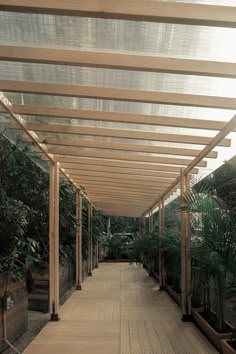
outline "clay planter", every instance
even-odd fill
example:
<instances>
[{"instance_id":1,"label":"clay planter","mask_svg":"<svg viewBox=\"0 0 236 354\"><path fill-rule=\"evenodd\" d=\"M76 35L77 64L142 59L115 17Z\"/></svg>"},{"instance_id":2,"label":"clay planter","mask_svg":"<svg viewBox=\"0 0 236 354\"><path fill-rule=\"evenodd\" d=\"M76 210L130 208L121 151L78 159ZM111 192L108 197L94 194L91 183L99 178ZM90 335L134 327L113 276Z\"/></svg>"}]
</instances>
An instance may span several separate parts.
<instances>
[{"instance_id":1,"label":"clay planter","mask_svg":"<svg viewBox=\"0 0 236 354\"><path fill-rule=\"evenodd\" d=\"M181 294L177 293L173 288L174 287L172 287L166 283L166 290L170 296L178 306L180 306L181 300Z\"/></svg>"},{"instance_id":2,"label":"clay planter","mask_svg":"<svg viewBox=\"0 0 236 354\"><path fill-rule=\"evenodd\" d=\"M32 275L34 282L34 287L32 292L29 296L29 310L41 311L47 313L49 310L49 273L48 264L44 264L38 271L33 273ZM60 296L60 304L64 303L67 297L66 295L67 291L73 287L75 283L75 268L72 264L66 263L64 264L60 264L59 286Z\"/></svg>"},{"instance_id":3,"label":"clay planter","mask_svg":"<svg viewBox=\"0 0 236 354\"><path fill-rule=\"evenodd\" d=\"M14 306L8 310L7 310L6 314L7 318L7 336L9 341L13 342L25 332L27 328L28 324L28 293L25 287L21 283L9 281L8 286L8 291L14 302ZM3 333L2 312L2 308L0 308L0 353L8 346L3 342ZM1 294L3 294L3 287L5 283L5 278L2 276L0 276L0 286ZM0 298L0 303L2 303L2 298Z\"/></svg>"},{"instance_id":4,"label":"clay planter","mask_svg":"<svg viewBox=\"0 0 236 354\"><path fill-rule=\"evenodd\" d=\"M208 338L212 343L219 351L221 354L223 351L222 344L222 340L229 339L231 338L231 333L218 333L201 315L196 309L192 309L192 312L193 320L195 323ZM234 352L235 351L231 352L234 353Z\"/></svg>"},{"instance_id":5,"label":"clay planter","mask_svg":"<svg viewBox=\"0 0 236 354\"><path fill-rule=\"evenodd\" d=\"M222 348L223 354L235 354L236 352L236 351L230 344L231 341L229 340L222 340L221 344ZM233 342L236 343L236 341Z\"/></svg>"}]
</instances>

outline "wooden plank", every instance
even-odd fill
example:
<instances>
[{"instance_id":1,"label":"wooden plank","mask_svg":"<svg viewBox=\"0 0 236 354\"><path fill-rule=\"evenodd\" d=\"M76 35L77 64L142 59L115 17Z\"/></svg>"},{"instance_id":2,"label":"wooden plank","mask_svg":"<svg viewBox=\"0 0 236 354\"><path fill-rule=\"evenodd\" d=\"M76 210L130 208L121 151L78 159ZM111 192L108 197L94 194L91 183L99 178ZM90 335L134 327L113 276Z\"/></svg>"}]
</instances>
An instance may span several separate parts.
<instances>
[{"instance_id":1,"label":"wooden plank","mask_svg":"<svg viewBox=\"0 0 236 354\"><path fill-rule=\"evenodd\" d=\"M131 170L119 168L101 167L100 169L97 165L97 167L89 168L85 167L81 169L72 169L67 167L66 172L71 175L79 175L82 173L91 173L91 175L95 172L96 174L96 172L100 173L101 172L108 173L111 175L118 174L125 175L124 177L128 176L126 175L133 176L140 176L151 177L149 176L156 177L162 177L166 178L171 179L178 177L177 173L168 172L164 172L160 171L161 172L155 171L156 172L140 170L142 171L136 170Z\"/></svg>"},{"instance_id":2,"label":"wooden plank","mask_svg":"<svg viewBox=\"0 0 236 354\"><path fill-rule=\"evenodd\" d=\"M65 0L57 0L57 2L52 1L40 0L34 3L30 0L0 0L0 11L7 11L37 13L72 16L80 16L104 18L110 18L127 20L159 22L166 23L184 24L235 28L236 11L234 6L221 6L189 3L163 2L152 0L146 0L145 3L141 0L136 0L134 5L133 1L99 0L91 0L88 2L80 2L73 0L69 2Z\"/></svg>"},{"instance_id":3,"label":"wooden plank","mask_svg":"<svg viewBox=\"0 0 236 354\"><path fill-rule=\"evenodd\" d=\"M178 148L173 148L158 146L153 146L141 144L122 143L111 141L84 140L71 138L70 139L62 138L56 138L48 136L39 136L39 142L46 142L47 146L50 145L59 145L79 147L83 147L99 149L118 150L141 152L156 154L163 154L185 156L196 156L202 151L198 149ZM211 151L207 156L207 158L216 158L218 154L217 151ZM27 136L23 136L23 140L25 141L32 142Z\"/></svg>"},{"instance_id":4,"label":"wooden plank","mask_svg":"<svg viewBox=\"0 0 236 354\"><path fill-rule=\"evenodd\" d=\"M67 65L124 70L131 70L149 72L159 72L181 74L219 77L234 78L236 77L236 63L190 59L170 57L140 55L138 54L117 53L96 51L95 52L69 49L53 48L42 48L7 45L0 45L0 60L49 64L62 65Z\"/></svg>"},{"instance_id":5,"label":"wooden plank","mask_svg":"<svg viewBox=\"0 0 236 354\"><path fill-rule=\"evenodd\" d=\"M208 120L205 116L204 119L183 118L170 116L147 115L121 112L97 111L63 107L40 106L26 105L14 105L13 107L15 113L26 115L31 115L45 117L46 120L49 117L53 117L58 119L62 118L75 119L80 119L102 121L125 123L134 124L139 124L159 126L177 127L182 128L212 130L222 130L227 122L223 121ZM0 112L4 112L4 110L0 108Z\"/></svg>"},{"instance_id":6,"label":"wooden plank","mask_svg":"<svg viewBox=\"0 0 236 354\"><path fill-rule=\"evenodd\" d=\"M152 163L153 164L147 163L140 163L132 161L126 162L127 161L122 161L120 160L116 161L105 159L94 158L76 157L60 156L60 161L61 163L64 167L81 168L81 165L94 165L125 168L130 168L142 170L154 170L161 171L176 172L180 173L180 167L176 166L156 164ZM198 169L194 168L192 173L196 174L198 173ZM47 160L46 156L42 156L42 160Z\"/></svg>"},{"instance_id":7,"label":"wooden plank","mask_svg":"<svg viewBox=\"0 0 236 354\"><path fill-rule=\"evenodd\" d=\"M97 176L80 176L82 177L74 178L74 179L76 183L84 187L84 183L85 185L86 181L95 182L106 182L104 183L111 181L111 178L109 177L102 177L98 178ZM133 179L128 181L124 180L124 182L119 178L112 178L112 182L121 183L122 183L122 185L126 184L131 185L139 185L141 189L144 185L144 182L139 180L135 180ZM145 186L151 186L158 187L156 181L145 181ZM166 182L163 182L159 180L158 183L159 186L164 185L165 188L167 186Z\"/></svg>"},{"instance_id":8,"label":"wooden plank","mask_svg":"<svg viewBox=\"0 0 236 354\"><path fill-rule=\"evenodd\" d=\"M48 95L71 97L89 98L136 102L150 103L172 105L178 105L200 107L225 109L236 110L236 98L216 96L198 95L187 94L167 92L149 91L119 88L96 87L92 86L84 86L64 84L46 83L25 81L7 80L0 80L0 86L3 91L10 92L24 93Z\"/></svg>"},{"instance_id":9,"label":"wooden plank","mask_svg":"<svg viewBox=\"0 0 236 354\"><path fill-rule=\"evenodd\" d=\"M179 166L186 166L193 161L190 159L162 157L159 156L157 157L145 155L141 155L124 153L120 153L100 151L91 151L75 149L67 148L50 148L49 151L54 153L60 157L58 157L59 161L63 161L61 158L69 155L71 160L71 158L84 157L97 158L104 159L117 160L137 162L141 162L158 164ZM208 163L204 160L200 160L197 166L200 167L206 167ZM40 152L36 146L34 149L35 152Z\"/></svg>"},{"instance_id":10,"label":"wooden plank","mask_svg":"<svg viewBox=\"0 0 236 354\"><path fill-rule=\"evenodd\" d=\"M174 179L175 178L165 177L161 178L157 177L141 176L137 175L121 174L117 174L119 173L114 174L109 172L86 171L81 170L76 173L70 173L70 177L73 178L78 178L78 180L80 176L92 176L103 177L107 177L112 179L113 177L122 179L127 180L146 181L156 182L158 184L159 181L167 184L172 182Z\"/></svg>"},{"instance_id":11,"label":"wooden plank","mask_svg":"<svg viewBox=\"0 0 236 354\"><path fill-rule=\"evenodd\" d=\"M166 133L150 132L134 130L118 129L101 128L85 126L65 125L60 124L36 123L27 123L27 130L34 130L38 132L45 132L82 135L91 136L108 137L115 138L130 139L150 141L161 142L170 142L184 144L189 144L206 145L213 139L209 137L186 135L172 134ZM223 139L219 144L219 146L230 146L230 139ZM17 129L18 125L14 122L10 123L11 128Z\"/></svg>"}]
</instances>

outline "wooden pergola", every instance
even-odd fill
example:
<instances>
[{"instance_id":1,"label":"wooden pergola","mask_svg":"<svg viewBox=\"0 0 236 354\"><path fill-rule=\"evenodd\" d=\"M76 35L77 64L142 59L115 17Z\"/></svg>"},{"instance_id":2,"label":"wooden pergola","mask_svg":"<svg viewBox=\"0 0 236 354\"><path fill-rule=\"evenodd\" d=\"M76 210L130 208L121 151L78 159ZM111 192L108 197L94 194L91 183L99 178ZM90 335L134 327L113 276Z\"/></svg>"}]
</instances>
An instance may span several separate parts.
<instances>
[{"instance_id":1,"label":"wooden pergola","mask_svg":"<svg viewBox=\"0 0 236 354\"><path fill-rule=\"evenodd\" d=\"M58 219L59 173L77 189L77 217L81 222L82 197L88 198L89 206L89 275L92 271L92 251L91 224L93 207L109 215L137 217L144 222L146 215L150 217L150 231L153 226L153 211L159 207L159 232L164 230L164 201L180 187L181 195L189 189L189 174L198 174L200 169L207 167L209 159L217 159L218 153L217 146L228 148L231 142L226 136L236 129L236 97L221 90L219 95L216 87L222 82L226 85L235 84L236 74L235 56L224 60L209 59L208 51L198 50L205 31L212 31L217 27L216 40L220 29L235 32L236 24L236 6L225 6L150 0L109 0L65 1L39 0L35 2L28 0L0 0L0 10L4 21L11 21L12 31L10 44L6 34L0 45L1 74L0 79L1 124L10 131L19 131L23 143L34 143L33 152L41 155L42 164L49 160L50 170L50 280L50 309L53 319L57 319L59 310L59 288L58 284L59 252ZM191 282L189 248L190 241L189 216L182 213L181 221L182 227L182 307L184 316L190 314L189 288ZM120 42L117 51L111 42L109 50L96 44L110 27L119 38L122 27L139 29L137 36L127 40L131 47L132 40L137 42L137 50L129 50ZM74 48L77 34L69 31L80 25L76 18L84 19L91 32L97 27L98 37L95 41L92 34L87 33L87 40L92 42L91 48ZM19 22L22 32L26 31L22 21L32 18L37 24L38 34L32 25L33 37L43 36L40 41L25 43L17 28ZM145 30L154 39L153 25L160 30L161 44L152 54L150 49L145 51L145 40L139 45L139 35L144 37ZM82 271L81 240L82 234L80 222L77 238L77 254L76 279L77 289L81 288ZM189 41L184 42L182 54L172 49L172 41L167 48L165 42L177 32L179 41L189 34ZM192 33L196 35L196 48L186 57ZM216 110L227 113L227 119L211 119ZM164 286L164 276L160 252L160 285ZM68 30L56 24L58 18L68 26ZM3 72L10 67L13 73L9 78ZM101 24L109 21L103 34ZM72 44L67 44L67 37L73 39ZM206 43L211 44L210 33ZM53 39L47 40L51 35L56 41L54 46ZM197 110L198 114L186 114ZM84 74L87 80L81 80ZM61 73L62 79L56 78Z\"/></svg>"}]
</instances>

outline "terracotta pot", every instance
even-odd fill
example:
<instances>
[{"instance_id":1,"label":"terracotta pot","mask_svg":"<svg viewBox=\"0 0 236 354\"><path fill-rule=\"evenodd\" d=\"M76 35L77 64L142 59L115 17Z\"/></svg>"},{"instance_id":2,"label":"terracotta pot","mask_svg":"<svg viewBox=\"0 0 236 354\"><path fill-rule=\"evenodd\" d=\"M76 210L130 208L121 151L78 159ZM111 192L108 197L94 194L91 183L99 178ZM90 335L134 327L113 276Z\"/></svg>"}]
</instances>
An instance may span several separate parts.
<instances>
[{"instance_id":1,"label":"terracotta pot","mask_svg":"<svg viewBox=\"0 0 236 354\"><path fill-rule=\"evenodd\" d=\"M192 309L192 313L193 319L196 324L201 330L208 338L212 343L219 351L221 353L223 352L222 345L222 340L231 338L231 333L219 333L206 321L196 309Z\"/></svg>"},{"instance_id":2,"label":"terracotta pot","mask_svg":"<svg viewBox=\"0 0 236 354\"><path fill-rule=\"evenodd\" d=\"M166 283L166 290L170 296L178 306L180 306L181 300L181 294L178 294L171 286Z\"/></svg>"},{"instance_id":3,"label":"terracotta pot","mask_svg":"<svg viewBox=\"0 0 236 354\"><path fill-rule=\"evenodd\" d=\"M231 346L229 342L231 341L228 340L222 340L221 344L223 352L223 354L235 354L236 352L236 350Z\"/></svg>"}]
</instances>

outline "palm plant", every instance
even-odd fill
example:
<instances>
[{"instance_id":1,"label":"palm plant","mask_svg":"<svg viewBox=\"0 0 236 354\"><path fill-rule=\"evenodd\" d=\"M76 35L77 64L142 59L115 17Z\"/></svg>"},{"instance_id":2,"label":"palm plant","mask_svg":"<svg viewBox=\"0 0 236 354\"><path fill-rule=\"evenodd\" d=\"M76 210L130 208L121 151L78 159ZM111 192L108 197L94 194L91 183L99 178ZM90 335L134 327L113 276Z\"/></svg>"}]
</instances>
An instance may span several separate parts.
<instances>
[{"instance_id":1,"label":"palm plant","mask_svg":"<svg viewBox=\"0 0 236 354\"><path fill-rule=\"evenodd\" d=\"M182 201L183 205L181 209L191 213L192 217L191 221L192 225L192 245L191 250L193 278L195 283L194 285L198 284L198 292L201 291L201 301L203 306L203 310L207 318L214 317L217 322L217 327L221 332L226 329L224 304L227 295L235 289L236 269L236 228L235 221L231 213L220 198L216 194L207 184L201 183L200 186L191 188L191 191L184 196Z\"/></svg>"}]
</instances>

